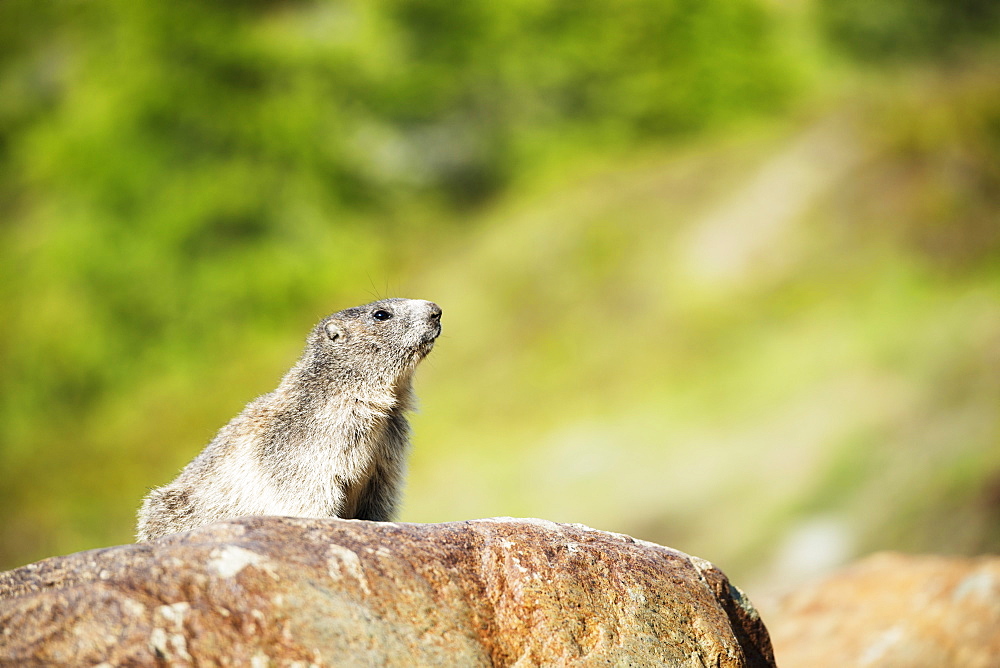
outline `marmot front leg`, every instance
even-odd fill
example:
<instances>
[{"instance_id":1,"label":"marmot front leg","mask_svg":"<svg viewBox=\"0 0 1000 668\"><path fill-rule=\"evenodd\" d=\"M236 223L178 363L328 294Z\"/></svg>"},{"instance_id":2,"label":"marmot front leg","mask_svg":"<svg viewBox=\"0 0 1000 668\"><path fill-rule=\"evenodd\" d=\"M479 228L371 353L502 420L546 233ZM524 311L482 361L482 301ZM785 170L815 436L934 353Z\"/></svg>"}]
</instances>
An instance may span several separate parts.
<instances>
[{"instance_id":1,"label":"marmot front leg","mask_svg":"<svg viewBox=\"0 0 1000 668\"><path fill-rule=\"evenodd\" d=\"M360 497L355 519L378 521L393 521L396 516L398 502L402 485L402 472L401 468L380 464L368 482Z\"/></svg>"}]
</instances>

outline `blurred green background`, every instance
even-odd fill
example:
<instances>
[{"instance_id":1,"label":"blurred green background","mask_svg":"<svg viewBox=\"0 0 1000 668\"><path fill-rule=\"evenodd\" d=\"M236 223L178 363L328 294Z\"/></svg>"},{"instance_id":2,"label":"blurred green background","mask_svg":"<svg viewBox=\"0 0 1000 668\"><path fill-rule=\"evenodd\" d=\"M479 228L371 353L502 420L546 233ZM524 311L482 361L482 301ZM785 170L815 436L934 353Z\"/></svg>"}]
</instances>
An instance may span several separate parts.
<instances>
[{"instance_id":1,"label":"blurred green background","mask_svg":"<svg viewBox=\"0 0 1000 668\"><path fill-rule=\"evenodd\" d=\"M421 400L402 521L431 522L513 514L584 523L669 545L714 561L740 582L788 580L877 549L967 553L1000 550L1000 4L989 0L593 0L494 3L481 0L48 2L7 0L0 5L0 518L0 569L63 553L131 541L136 508L149 487L164 484L250 399L272 389L300 352L306 332L324 314L387 295L432 299L444 308L444 336L416 378Z\"/></svg>"}]
</instances>

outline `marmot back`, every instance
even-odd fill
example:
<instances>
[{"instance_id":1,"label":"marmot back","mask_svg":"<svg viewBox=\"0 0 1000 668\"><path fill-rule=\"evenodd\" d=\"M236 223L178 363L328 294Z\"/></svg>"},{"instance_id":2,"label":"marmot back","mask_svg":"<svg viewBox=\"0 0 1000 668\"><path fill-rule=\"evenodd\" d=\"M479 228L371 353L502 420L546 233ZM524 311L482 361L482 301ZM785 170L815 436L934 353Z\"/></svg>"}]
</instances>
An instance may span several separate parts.
<instances>
[{"instance_id":1,"label":"marmot back","mask_svg":"<svg viewBox=\"0 0 1000 668\"><path fill-rule=\"evenodd\" d=\"M411 380L417 364L429 353L441 331L441 308L425 300L386 299L332 314L317 324L308 337L305 351L275 390L256 399L222 429L207 446L169 485L151 490L139 510L137 536L140 541L189 529L222 519L250 515L351 518L384 521L393 519L403 481L409 429L404 413L413 407Z\"/></svg>"}]
</instances>

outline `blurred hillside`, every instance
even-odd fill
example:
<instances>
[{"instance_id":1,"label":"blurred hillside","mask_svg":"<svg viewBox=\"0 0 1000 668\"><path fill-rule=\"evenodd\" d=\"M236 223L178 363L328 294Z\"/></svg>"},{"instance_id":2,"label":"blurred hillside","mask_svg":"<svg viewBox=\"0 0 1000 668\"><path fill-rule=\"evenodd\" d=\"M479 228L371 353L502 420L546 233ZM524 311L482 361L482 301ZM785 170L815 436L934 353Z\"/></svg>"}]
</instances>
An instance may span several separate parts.
<instances>
[{"instance_id":1,"label":"blurred hillside","mask_svg":"<svg viewBox=\"0 0 1000 668\"><path fill-rule=\"evenodd\" d=\"M305 332L322 314L388 294L433 299L444 307L444 337L417 377L423 412L414 417L415 443L403 521L437 521L496 515L531 515L629 533L710 558L738 579L793 575L878 548L965 553L1000 549L1000 64L995 37L998 12L991 3L805 1L451 4L394 0L381 2L3 4L0 12L0 203L0 293L7 326L0 330L0 569L55 554L131 540L135 508L148 487L165 483L251 398L271 389L299 352Z\"/></svg>"},{"instance_id":2,"label":"blurred hillside","mask_svg":"<svg viewBox=\"0 0 1000 668\"><path fill-rule=\"evenodd\" d=\"M408 509L427 521L509 513L588 523L705 554L738 575L796 577L878 548L968 554L1000 549L1000 282L999 173L982 149L1000 110L999 69L954 81L939 77L909 99L847 100L834 111L707 144L583 178L578 183L495 212L485 229L419 286L447 306L449 329L422 378L425 413L417 417L417 443Z\"/></svg>"}]
</instances>

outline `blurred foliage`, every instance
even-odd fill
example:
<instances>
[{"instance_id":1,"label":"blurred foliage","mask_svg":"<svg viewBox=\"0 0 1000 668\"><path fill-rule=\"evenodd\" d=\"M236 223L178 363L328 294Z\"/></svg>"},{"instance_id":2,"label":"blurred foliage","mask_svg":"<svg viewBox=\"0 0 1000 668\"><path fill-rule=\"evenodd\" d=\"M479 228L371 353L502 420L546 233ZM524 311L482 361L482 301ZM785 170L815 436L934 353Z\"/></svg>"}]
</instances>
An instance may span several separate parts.
<instances>
[{"instance_id":1,"label":"blurred foliage","mask_svg":"<svg viewBox=\"0 0 1000 668\"><path fill-rule=\"evenodd\" d=\"M394 2L188 3L4 3L3 107L0 111L0 197L8 211L4 263L12 273L29 257L28 276L11 275L11 299L25 322L3 348L16 351L7 375L15 385L49 361L75 370L33 380L40 401L87 402L138 369L136 356L184 333L211 337L214 316L254 321L287 317L312 290L315 266L330 263L342 277L363 269L419 196L458 204L477 201L500 188L520 161L569 135L608 137L629 143L709 125L727 116L773 107L787 83L770 41L766 16L753 2L651 2L569 4ZM63 336L67 319L75 323L73 338Z\"/></svg>"},{"instance_id":2,"label":"blurred foliage","mask_svg":"<svg viewBox=\"0 0 1000 668\"><path fill-rule=\"evenodd\" d=\"M67 471L94 467L85 420L104 421L102 404L152 378L194 372L212 356L277 325L286 336L334 305L357 301L357 275L382 276L400 255L404 229L434 227L494 194L531 162L571 146L578 152L681 134L782 105L791 87L765 10L754 0L515 3L412 1L55 3L12 0L0 5L0 196L5 212L0 251L2 296L7 322L0 335L0 430L4 504L21 509L32 541L52 530L66 511L34 486L50 462ZM8 535L4 560L22 548ZM303 311L312 315L292 328L288 318Z\"/></svg>"},{"instance_id":3,"label":"blurred foliage","mask_svg":"<svg viewBox=\"0 0 1000 668\"><path fill-rule=\"evenodd\" d=\"M403 520L434 521L515 513L591 523L699 553L740 575L780 561L780 544L803 521L828 514L849 525L846 551L887 547L965 551L1000 549L998 362L1000 335L1000 72L991 35L998 14L990 3L719 0L451 3L434 0L87 3L7 1L0 8L0 295L6 322L0 330L0 567L130 539L135 509L147 487L164 483L250 398L273 387L319 316L387 293L438 300L445 308L445 335L417 381L428 412L415 416L416 445ZM890 75L866 70L888 60L902 65Z\"/></svg>"},{"instance_id":4,"label":"blurred foliage","mask_svg":"<svg viewBox=\"0 0 1000 668\"><path fill-rule=\"evenodd\" d=\"M855 56L867 60L904 60L916 57L938 57L950 54L972 42L995 36L1000 26L1000 4L992 0L819 0L820 22L834 44Z\"/></svg>"}]
</instances>

